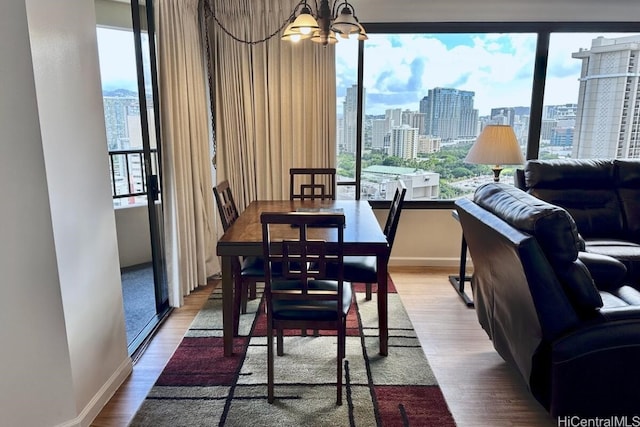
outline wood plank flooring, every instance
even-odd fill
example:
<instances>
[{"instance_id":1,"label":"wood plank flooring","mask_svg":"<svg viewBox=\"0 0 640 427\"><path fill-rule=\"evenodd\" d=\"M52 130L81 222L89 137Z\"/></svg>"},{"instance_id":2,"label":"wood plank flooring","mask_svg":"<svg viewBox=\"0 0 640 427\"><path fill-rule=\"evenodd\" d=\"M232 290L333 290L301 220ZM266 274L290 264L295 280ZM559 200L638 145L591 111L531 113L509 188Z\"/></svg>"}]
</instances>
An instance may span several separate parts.
<instances>
[{"instance_id":1,"label":"wood plank flooring","mask_svg":"<svg viewBox=\"0 0 640 427\"><path fill-rule=\"evenodd\" d=\"M429 267L389 267L391 275L456 422L459 427L499 427L503 426L534 427L549 427L558 425L531 396L516 372L509 368L494 350L491 343L478 323L474 310L466 307L449 283L448 274L455 274L455 270ZM131 375L91 425L98 427L119 427L127 425L144 399L215 284L212 283L186 297L184 306L175 310L160 328L144 353L135 364Z\"/></svg>"}]
</instances>

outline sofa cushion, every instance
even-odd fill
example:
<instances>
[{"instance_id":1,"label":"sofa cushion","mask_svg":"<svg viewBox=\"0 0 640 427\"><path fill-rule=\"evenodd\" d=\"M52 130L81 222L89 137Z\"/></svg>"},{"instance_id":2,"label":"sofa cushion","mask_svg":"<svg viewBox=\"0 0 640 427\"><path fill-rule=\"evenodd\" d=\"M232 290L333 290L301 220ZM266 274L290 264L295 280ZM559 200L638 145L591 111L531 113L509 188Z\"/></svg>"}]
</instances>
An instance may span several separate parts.
<instances>
[{"instance_id":1,"label":"sofa cushion","mask_svg":"<svg viewBox=\"0 0 640 427\"><path fill-rule=\"evenodd\" d=\"M627 238L640 242L640 221L637 219L640 218L640 160L614 160L616 184L625 222L625 227L628 232Z\"/></svg>"},{"instance_id":2,"label":"sofa cushion","mask_svg":"<svg viewBox=\"0 0 640 427\"><path fill-rule=\"evenodd\" d=\"M515 228L535 236L553 266L564 265L573 262L582 246L575 223L567 211L562 208L546 202L510 185L499 183L489 183L479 187L474 194L474 202L502 219Z\"/></svg>"},{"instance_id":3,"label":"sofa cushion","mask_svg":"<svg viewBox=\"0 0 640 427\"><path fill-rule=\"evenodd\" d=\"M603 238L601 239L589 239L585 240L585 251L591 253L605 255L618 259L624 264L627 270L627 279L635 286L640 288L640 243L636 243L628 240L608 239Z\"/></svg>"},{"instance_id":4,"label":"sofa cushion","mask_svg":"<svg viewBox=\"0 0 640 427\"><path fill-rule=\"evenodd\" d=\"M589 316L595 313L598 308L602 307L603 303L602 299L587 268L581 261L577 261L566 265L564 268L560 268L556 270L559 279L569 298L577 312L584 316Z\"/></svg>"},{"instance_id":5,"label":"sofa cushion","mask_svg":"<svg viewBox=\"0 0 640 427\"><path fill-rule=\"evenodd\" d=\"M617 289L624 285L624 280L627 274L627 268L621 261L613 257L595 253L580 251L577 258L586 266L596 286L599 291Z\"/></svg>"},{"instance_id":6,"label":"sofa cushion","mask_svg":"<svg viewBox=\"0 0 640 427\"><path fill-rule=\"evenodd\" d=\"M567 159L541 161L537 160L529 160L524 168L525 183L529 193L552 204L563 207L570 213L576 224L579 231L584 238L599 237L623 237L625 228L624 217L618 197L613 161L609 160L592 159L588 160Z\"/></svg>"}]
</instances>

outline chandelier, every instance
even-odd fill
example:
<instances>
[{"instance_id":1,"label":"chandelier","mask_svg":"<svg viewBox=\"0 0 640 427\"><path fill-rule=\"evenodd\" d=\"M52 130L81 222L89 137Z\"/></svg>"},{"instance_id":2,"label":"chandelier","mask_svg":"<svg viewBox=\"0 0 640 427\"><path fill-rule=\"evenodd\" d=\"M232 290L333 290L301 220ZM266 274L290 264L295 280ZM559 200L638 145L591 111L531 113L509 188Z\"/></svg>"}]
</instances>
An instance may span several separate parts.
<instances>
[{"instance_id":1,"label":"chandelier","mask_svg":"<svg viewBox=\"0 0 640 427\"><path fill-rule=\"evenodd\" d=\"M358 40L368 40L367 35L363 27L355 16L352 5L346 0L335 0L331 7L328 0L320 0L319 6L316 0L314 0L315 15L312 11L307 0L301 0L295 8L291 16L291 21L285 29L281 39L293 42L306 39L325 45L338 43L337 35L342 38L348 38L352 34L357 35Z\"/></svg>"}]
</instances>

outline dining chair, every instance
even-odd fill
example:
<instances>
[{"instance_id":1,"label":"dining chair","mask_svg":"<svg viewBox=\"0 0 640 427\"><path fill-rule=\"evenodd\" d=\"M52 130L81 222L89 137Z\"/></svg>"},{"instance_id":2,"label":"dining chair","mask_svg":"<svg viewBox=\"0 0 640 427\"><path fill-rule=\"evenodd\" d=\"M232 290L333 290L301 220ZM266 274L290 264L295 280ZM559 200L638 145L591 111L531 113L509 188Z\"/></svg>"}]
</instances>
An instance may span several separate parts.
<instances>
[{"instance_id":1,"label":"dining chair","mask_svg":"<svg viewBox=\"0 0 640 427\"><path fill-rule=\"evenodd\" d=\"M234 284L234 334L237 335L238 331L240 315L247 313L247 305L248 299L256 299L256 282L264 282L264 260L260 257L246 257L242 259L233 258L232 265ZM215 197L224 231L226 232L236 220L239 216L228 180L224 180L212 189Z\"/></svg>"},{"instance_id":2,"label":"dining chair","mask_svg":"<svg viewBox=\"0 0 640 427\"><path fill-rule=\"evenodd\" d=\"M372 284L378 282L377 273L377 258L374 256L344 256L344 279L349 282L353 282L365 283L365 290L366 300L372 300ZM399 179L398 184L387 217L383 231L387 240L390 254L392 249L406 193L406 185ZM331 276L337 276L335 273Z\"/></svg>"},{"instance_id":3,"label":"dining chair","mask_svg":"<svg viewBox=\"0 0 640 427\"><path fill-rule=\"evenodd\" d=\"M267 320L267 368L268 402L274 403L274 366L273 335L275 329L277 356L284 355L283 330L335 330L337 337L337 373L336 382L337 390L336 405L342 405L342 361L345 357L346 319L352 300L351 286L343 280L343 251L345 214L326 213L288 212L286 213L262 213L261 218L266 277L265 288ZM321 227L331 236L330 241L309 238L309 230ZM287 239L276 238L272 231L278 227L287 229ZM329 266L338 273L336 280L327 280L326 275ZM273 274L272 266L279 265L277 275Z\"/></svg>"},{"instance_id":4,"label":"dining chair","mask_svg":"<svg viewBox=\"0 0 640 427\"><path fill-rule=\"evenodd\" d=\"M290 168L290 200L335 200L336 196L336 168Z\"/></svg>"}]
</instances>

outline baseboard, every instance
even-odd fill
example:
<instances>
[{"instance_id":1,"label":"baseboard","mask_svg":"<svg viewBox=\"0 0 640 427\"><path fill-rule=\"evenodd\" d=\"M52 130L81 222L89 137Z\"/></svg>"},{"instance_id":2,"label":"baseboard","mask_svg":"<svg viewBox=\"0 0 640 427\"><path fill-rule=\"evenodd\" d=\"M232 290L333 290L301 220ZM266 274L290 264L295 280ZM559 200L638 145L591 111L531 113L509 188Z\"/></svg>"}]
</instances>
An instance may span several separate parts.
<instances>
[{"instance_id":1,"label":"baseboard","mask_svg":"<svg viewBox=\"0 0 640 427\"><path fill-rule=\"evenodd\" d=\"M391 257L388 264L390 266L405 266L428 267L459 267L460 263L460 258L436 258L414 257ZM473 265L469 257L467 260L467 267L472 267Z\"/></svg>"},{"instance_id":2,"label":"baseboard","mask_svg":"<svg viewBox=\"0 0 640 427\"><path fill-rule=\"evenodd\" d=\"M132 372L133 366L131 358L127 357L109 379L94 396L77 417L64 423L58 425L55 427L89 427L100 412L113 396L118 389Z\"/></svg>"}]
</instances>

